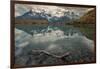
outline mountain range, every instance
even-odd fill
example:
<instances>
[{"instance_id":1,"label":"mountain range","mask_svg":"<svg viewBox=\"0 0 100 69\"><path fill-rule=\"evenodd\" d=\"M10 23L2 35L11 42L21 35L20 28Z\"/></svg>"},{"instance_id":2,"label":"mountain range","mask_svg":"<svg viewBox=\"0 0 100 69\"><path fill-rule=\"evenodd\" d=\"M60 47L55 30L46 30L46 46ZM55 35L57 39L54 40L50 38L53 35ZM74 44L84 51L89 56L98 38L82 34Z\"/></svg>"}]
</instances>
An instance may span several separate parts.
<instances>
[{"instance_id":1,"label":"mountain range","mask_svg":"<svg viewBox=\"0 0 100 69\"><path fill-rule=\"evenodd\" d=\"M49 23L55 23L53 22L58 23L56 22L64 23L68 23L74 20L79 18L80 16L72 11L62 11L58 10L58 12L53 11L55 12L54 16L53 13L46 11L43 9L44 10L40 10L36 11L35 9L35 11L31 9L32 10L30 10L26 12L22 15L21 16L17 16L16 19L43 19L48 20Z\"/></svg>"}]
</instances>

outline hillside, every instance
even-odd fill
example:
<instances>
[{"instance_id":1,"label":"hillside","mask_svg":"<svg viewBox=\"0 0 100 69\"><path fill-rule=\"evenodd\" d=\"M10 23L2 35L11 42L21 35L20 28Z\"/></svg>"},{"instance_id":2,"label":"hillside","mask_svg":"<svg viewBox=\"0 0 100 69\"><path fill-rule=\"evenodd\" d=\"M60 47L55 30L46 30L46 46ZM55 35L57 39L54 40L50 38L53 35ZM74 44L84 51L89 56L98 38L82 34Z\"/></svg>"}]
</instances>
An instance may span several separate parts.
<instances>
[{"instance_id":1,"label":"hillside","mask_svg":"<svg viewBox=\"0 0 100 69\"><path fill-rule=\"evenodd\" d=\"M87 37L91 39L96 39L94 38L95 36L95 30L96 20L95 16L96 18L96 13L95 9L89 11L85 14L78 20L73 23L74 26L79 28L82 33L83 31L83 34Z\"/></svg>"},{"instance_id":2,"label":"hillside","mask_svg":"<svg viewBox=\"0 0 100 69\"><path fill-rule=\"evenodd\" d=\"M95 24L96 20L95 16L96 18L96 13L95 9L89 11L81 17L78 21L80 23L91 24ZM77 21L76 20L76 22L77 22Z\"/></svg>"}]
</instances>

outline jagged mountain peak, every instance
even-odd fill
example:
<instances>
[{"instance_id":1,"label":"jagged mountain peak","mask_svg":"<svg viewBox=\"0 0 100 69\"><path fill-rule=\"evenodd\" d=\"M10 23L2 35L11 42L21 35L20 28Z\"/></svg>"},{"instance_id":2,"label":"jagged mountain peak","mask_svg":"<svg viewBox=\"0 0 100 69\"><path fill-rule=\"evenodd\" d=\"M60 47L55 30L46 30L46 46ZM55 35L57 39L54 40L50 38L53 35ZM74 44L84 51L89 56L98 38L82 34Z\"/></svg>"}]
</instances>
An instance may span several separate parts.
<instances>
[{"instance_id":1,"label":"jagged mountain peak","mask_svg":"<svg viewBox=\"0 0 100 69\"><path fill-rule=\"evenodd\" d=\"M67 23L79 18L79 15L72 11L65 10L63 9L64 10L57 8L53 8L53 10L50 10L50 7L49 9L47 8L48 9L41 7L43 8L33 8L28 11L22 15L20 16L15 17L18 19L43 19L47 20L51 23L55 22L66 23ZM53 11L55 12L52 12Z\"/></svg>"}]
</instances>

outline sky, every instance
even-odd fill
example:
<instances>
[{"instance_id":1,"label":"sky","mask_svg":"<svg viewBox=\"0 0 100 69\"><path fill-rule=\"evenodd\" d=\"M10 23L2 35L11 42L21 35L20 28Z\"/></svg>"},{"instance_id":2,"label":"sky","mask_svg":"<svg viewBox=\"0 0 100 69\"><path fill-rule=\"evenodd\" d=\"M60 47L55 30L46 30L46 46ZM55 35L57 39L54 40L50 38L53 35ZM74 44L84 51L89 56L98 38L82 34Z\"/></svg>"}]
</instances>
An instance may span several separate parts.
<instances>
[{"instance_id":1,"label":"sky","mask_svg":"<svg viewBox=\"0 0 100 69\"><path fill-rule=\"evenodd\" d=\"M78 15L82 15L88 11L89 10L94 9L92 8L77 7L66 7L68 6L64 7L56 6L42 5L36 5L32 4L34 5L30 4L32 5L26 4L16 4L15 7L15 17L18 16L24 15L23 14L31 9L34 11L36 11L41 12L42 9L44 9L47 13L51 13L53 15L58 15L56 13L57 11L59 15L62 15L63 13L63 11L72 11L78 14ZM40 10L41 11L39 11L39 10ZM54 11L55 11L55 12L54 13Z\"/></svg>"}]
</instances>

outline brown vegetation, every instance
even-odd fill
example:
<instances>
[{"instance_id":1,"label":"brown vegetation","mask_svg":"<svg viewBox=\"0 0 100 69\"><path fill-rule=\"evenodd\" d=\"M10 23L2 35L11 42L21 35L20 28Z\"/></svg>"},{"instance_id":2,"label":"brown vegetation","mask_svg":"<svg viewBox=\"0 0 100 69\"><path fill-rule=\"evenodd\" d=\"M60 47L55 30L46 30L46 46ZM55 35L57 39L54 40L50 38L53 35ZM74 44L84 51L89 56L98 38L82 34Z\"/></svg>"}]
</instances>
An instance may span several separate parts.
<instances>
[{"instance_id":1,"label":"brown vegetation","mask_svg":"<svg viewBox=\"0 0 100 69\"><path fill-rule=\"evenodd\" d=\"M95 9L89 11L81 17L78 21L78 23L91 24L95 24L96 20L96 13ZM77 22L77 21L76 20L76 22Z\"/></svg>"}]
</instances>

